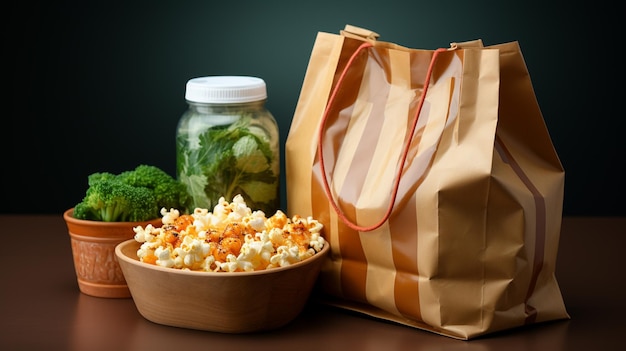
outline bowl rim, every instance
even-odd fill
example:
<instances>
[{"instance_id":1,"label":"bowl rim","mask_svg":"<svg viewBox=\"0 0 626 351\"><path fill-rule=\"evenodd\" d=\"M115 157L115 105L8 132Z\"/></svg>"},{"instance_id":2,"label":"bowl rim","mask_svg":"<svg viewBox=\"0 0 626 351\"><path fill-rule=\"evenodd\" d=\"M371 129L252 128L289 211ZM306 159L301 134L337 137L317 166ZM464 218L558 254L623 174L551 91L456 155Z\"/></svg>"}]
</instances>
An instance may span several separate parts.
<instances>
[{"instance_id":1,"label":"bowl rim","mask_svg":"<svg viewBox=\"0 0 626 351\"><path fill-rule=\"evenodd\" d=\"M135 243L141 245L141 243L137 242L134 238L123 241L115 246L115 253L118 259L126 262L137 267L155 270L163 272L193 276L214 277L238 277L256 275L264 275L281 272L281 271L294 269L298 267L307 265L317 260L324 258L330 249L329 242L325 241L323 248L314 255L306 259L287 266L279 267L268 269L251 271L235 272L217 272L195 271L164 267L145 263L123 254L122 249L125 247Z\"/></svg>"}]
</instances>

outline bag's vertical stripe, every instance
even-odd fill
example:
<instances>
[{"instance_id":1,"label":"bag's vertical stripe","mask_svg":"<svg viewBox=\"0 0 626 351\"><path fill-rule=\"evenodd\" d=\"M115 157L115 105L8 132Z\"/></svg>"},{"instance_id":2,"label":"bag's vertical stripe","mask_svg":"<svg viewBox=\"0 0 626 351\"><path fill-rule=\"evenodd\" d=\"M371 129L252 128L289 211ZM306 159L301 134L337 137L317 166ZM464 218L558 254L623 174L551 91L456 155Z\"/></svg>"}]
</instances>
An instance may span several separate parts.
<instances>
[{"instance_id":1,"label":"bag's vertical stripe","mask_svg":"<svg viewBox=\"0 0 626 351\"><path fill-rule=\"evenodd\" d=\"M345 214L353 219L356 214L355 203L363 183L363 174L367 172L368 165L371 161L371 154L363 159L361 163L353 163L354 155L364 145L361 137L369 127L372 103L361 103L367 99L359 100L354 92L360 92L360 90L348 90L336 95L329 114L329 121L328 126L324 132L324 157L330 166L325 170L331 174L330 189L337 197ZM366 302L367 263L359 236L357 231L347 226L338 218L336 213L329 208L330 214L330 226L329 230L333 233L342 233L331 240L331 246L335 244L341 255L341 264L338 277L341 288L341 294L344 298L357 301ZM362 79L365 60L361 61L358 57L352 67L346 68L359 74L351 74L349 70L344 77L346 87L366 85ZM326 195L321 183L315 184L320 186L319 196ZM324 197L324 203L328 207L328 199ZM363 58L367 58L367 52L362 52ZM319 175L323 176L320 168Z\"/></svg>"},{"instance_id":2,"label":"bag's vertical stripe","mask_svg":"<svg viewBox=\"0 0 626 351\"><path fill-rule=\"evenodd\" d=\"M340 247L338 240L337 229L333 227L331 215L332 211L324 194L324 190L316 176L319 177L320 171L317 161L317 143L310 143L310 151L312 169L309 173L310 193L291 197L295 199L306 199L306 195L310 196L312 215L325 225L324 235L330 244L332 258L326 262L328 266L323 268L324 285L327 292L337 295L341 295L340 286L340 278L339 273L342 262ZM317 64L306 71L316 72L307 76L314 77L312 84L315 89L311 88L312 92L307 95L309 99L303 108L308 111L303 116L319 116L323 115L336 73L335 67L340 65L342 49L347 45L345 39L340 36L317 34L321 37L317 38L313 57L320 57L326 60L311 61ZM300 129L308 133L316 133L321 122L321 118L307 118L311 121L315 121L315 125L310 124L304 125ZM289 189L295 194L299 194L301 189ZM315 140L312 134L302 140ZM307 172L307 168L297 171ZM303 86L303 95L305 89L309 86ZM316 49L319 41L320 48ZM297 178L298 182L304 178ZM299 139L293 142L299 143Z\"/></svg>"},{"instance_id":3,"label":"bag's vertical stripe","mask_svg":"<svg viewBox=\"0 0 626 351\"><path fill-rule=\"evenodd\" d=\"M417 213L414 195L406 203L399 212L395 213L389 222L389 228L391 233L393 246L393 258L395 265L399 268L395 277L395 283L394 298L399 313L410 319L422 321L421 311L419 281L419 271L417 262L418 246L417 234L418 232L416 214ZM408 236L404 233L412 233Z\"/></svg>"},{"instance_id":4,"label":"bag's vertical stripe","mask_svg":"<svg viewBox=\"0 0 626 351\"><path fill-rule=\"evenodd\" d=\"M376 63L381 65L372 71L382 73L374 77L368 70L369 86L365 100L373 102L381 108L369 116L369 120L375 120L379 123L368 123L371 127L368 134L363 134L360 140L371 143L371 154L372 160L367 171L361 176L365 178L357 203L356 222L367 226L377 220L384 217L391 199L390 190L394 188L394 183L407 136L407 119L411 120L410 107L417 96L411 89L410 57L407 51L386 49L380 51L379 59ZM399 315L394 294L397 269L394 264L393 243L388 222L374 230L360 233L360 237L368 264L366 292L368 300L372 305ZM361 157L357 154L352 160L357 163L361 161ZM378 134L376 144L369 135Z\"/></svg>"},{"instance_id":5,"label":"bag's vertical stripe","mask_svg":"<svg viewBox=\"0 0 626 351\"><path fill-rule=\"evenodd\" d=\"M535 204L535 239L534 254L531 277L525 299L525 314L526 312L525 324L530 324L535 322L537 315L536 309L528 303L535 289L538 277L543 267L544 259L546 232L546 214L545 199L520 166L515 160L498 135L496 133L496 139L495 148L504 162L510 165L513 170L533 196Z\"/></svg>"},{"instance_id":6,"label":"bag's vertical stripe","mask_svg":"<svg viewBox=\"0 0 626 351\"><path fill-rule=\"evenodd\" d=\"M344 298L358 302L367 303L366 289L367 277L367 263L362 246L360 241L358 232L350 228L337 218L335 213L332 214L336 222L333 223L337 230L341 231L342 235L339 239L340 249L343 257L340 274L342 294Z\"/></svg>"},{"instance_id":7,"label":"bag's vertical stripe","mask_svg":"<svg viewBox=\"0 0 626 351\"><path fill-rule=\"evenodd\" d=\"M415 172L410 171L420 162L414 162L422 149L420 147L430 115L430 105L424 96L425 101L420 112L412 141L412 146L403 171L403 179L398 190L398 211L394 212L389 222L389 228L392 245L392 256L396 271L394 286L394 301L399 314L413 320L422 321L418 261L418 241L417 214L415 198L415 192L404 184L416 184L420 182L415 180ZM416 112L420 95L423 91L423 84L430 61L430 57L424 61L420 60L424 55L416 55L411 52L404 52L403 61L395 65L406 69L402 72L392 71L392 78L403 85L413 95L412 102L407 103L406 120L407 126L406 130L410 132L411 118ZM420 179L425 173L426 167L422 167L419 177ZM409 134L404 139L410 139Z\"/></svg>"},{"instance_id":8,"label":"bag's vertical stripe","mask_svg":"<svg viewBox=\"0 0 626 351\"><path fill-rule=\"evenodd\" d=\"M344 138L337 153L337 160L332 178L334 188L341 207L348 218L359 218L357 206L359 198L366 187L365 183L372 167L380 166L376 164L377 160L375 156L377 144L381 139L381 132L384 128L384 99L390 89L386 86L377 83L386 79L380 76L380 70L372 70L371 64L378 64L369 57L375 49L371 49L361 54L368 58L368 63L364 68L354 67L362 78L351 108L345 108L340 113L338 119L344 119L349 122L344 134ZM368 291L373 291L377 288L388 288L388 284L379 285L370 277L372 266L366 252L372 249L358 232L340 223L341 237L340 243L343 254L348 249L350 254L344 254L344 267L341 277L344 294L362 301L371 303L373 297L368 297ZM355 262L346 262L347 257L354 258ZM380 245L374 245L374 249L380 249ZM386 201L385 195L381 201ZM380 295L385 296L381 291Z\"/></svg>"},{"instance_id":9,"label":"bag's vertical stripe","mask_svg":"<svg viewBox=\"0 0 626 351\"><path fill-rule=\"evenodd\" d=\"M452 102L453 97L459 97L454 94L457 81L453 77L441 76L439 80L433 83L427 95L419 117L411 152L411 157L407 159L398 197L402 203L397 205L401 210L394 214L390 221L390 227L392 235L394 261L398 271L396 279L396 292L395 297L398 308L401 314L408 318L423 321L422 316L419 283L420 271L418 264L418 255L419 251L418 242L419 230L416 197L416 190L423 181L432 164L436 150L448 119L456 117L449 114L458 112L457 102ZM418 61L411 66L419 65ZM414 69L417 73L422 70ZM433 105L431 101L438 101Z\"/></svg>"}]
</instances>

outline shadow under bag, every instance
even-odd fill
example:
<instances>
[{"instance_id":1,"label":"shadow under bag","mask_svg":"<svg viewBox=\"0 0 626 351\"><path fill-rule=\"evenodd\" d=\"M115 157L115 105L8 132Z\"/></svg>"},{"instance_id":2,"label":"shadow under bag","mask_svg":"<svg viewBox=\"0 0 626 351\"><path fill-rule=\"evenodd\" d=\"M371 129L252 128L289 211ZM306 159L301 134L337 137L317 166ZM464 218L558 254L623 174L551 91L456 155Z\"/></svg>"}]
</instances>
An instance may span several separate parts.
<instances>
[{"instance_id":1,"label":"shadow under bag","mask_svg":"<svg viewBox=\"0 0 626 351\"><path fill-rule=\"evenodd\" d=\"M529 75L517 41L483 48L481 40L452 44L450 49L428 50L413 49L377 40L377 33L348 25L340 34L321 33L317 34L286 144L287 213L310 215L324 224L324 234L332 249L318 280L318 294L326 303L458 339L470 339L493 332L545 321L569 318L554 274L559 240L564 192L564 171L552 143L535 96Z\"/></svg>"}]
</instances>

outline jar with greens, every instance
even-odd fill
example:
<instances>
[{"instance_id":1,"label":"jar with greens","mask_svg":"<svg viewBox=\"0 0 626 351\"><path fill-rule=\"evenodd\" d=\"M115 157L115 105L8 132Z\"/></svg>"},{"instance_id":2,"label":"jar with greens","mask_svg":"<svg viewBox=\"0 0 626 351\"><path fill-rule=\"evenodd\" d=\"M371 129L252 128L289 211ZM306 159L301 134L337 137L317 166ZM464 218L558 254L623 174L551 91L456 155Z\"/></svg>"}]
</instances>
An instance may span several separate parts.
<instances>
[{"instance_id":1,"label":"jar with greens","mask_svg":"<svg viewBox=\"0 0 626 351\"><path fill-rule=\"evenodd\" d=\"M278 126L272 114L265 107L267 96L265 81L257 77L241 76L210 76L190 79L186 85L185 98L188 104L188 108L179 120L176 137L177 165L177 177L186 187L189 197L185 210L192 213L195 208L206 208L211 212L221 196L230 202L236 194L242 195L250 209L263 211L269 216L274 214L279 207L279 181L280 163Z\"/></svg>"}]
</instances>

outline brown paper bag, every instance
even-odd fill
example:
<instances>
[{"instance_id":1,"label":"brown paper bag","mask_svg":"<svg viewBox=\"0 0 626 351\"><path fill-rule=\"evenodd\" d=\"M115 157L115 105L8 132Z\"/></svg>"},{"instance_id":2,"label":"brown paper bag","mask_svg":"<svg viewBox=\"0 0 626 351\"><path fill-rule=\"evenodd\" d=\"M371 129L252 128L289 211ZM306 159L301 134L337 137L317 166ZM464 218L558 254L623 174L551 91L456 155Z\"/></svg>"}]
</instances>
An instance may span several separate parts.
<instances>
[{"instance_id":1,"label":"brown paper bag","mask_svg":"<svg viewBox=\"0 0 626 351\"><path fill-rule=\"evenodd\" d=\"M518 43L512 42L483 48L481 40L454 45L444 50L419 50L377 40L377 33L347 25L342 34L317 33L286 145L287 211L303 215L311 215L325 224L325 236L332 248L319 280L319 290L327 303L373 316L460 339L470 339L481 335L534 323L569 318L554 274L562 215L564 172L544 123Z\"/></svg>"}]
</instances>

